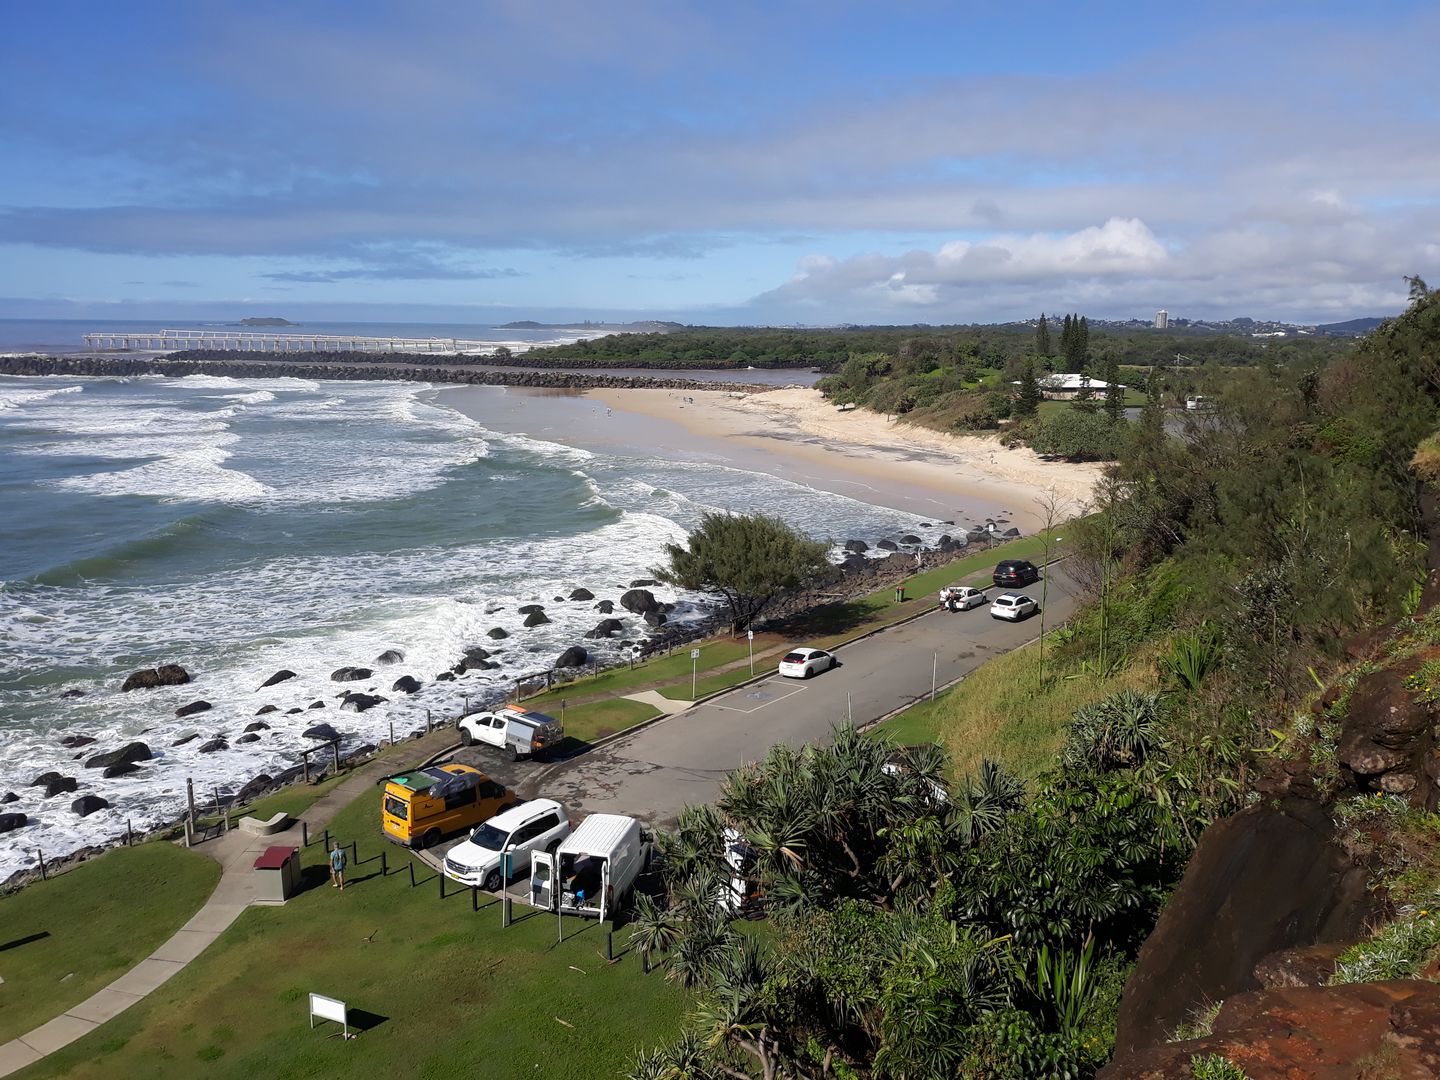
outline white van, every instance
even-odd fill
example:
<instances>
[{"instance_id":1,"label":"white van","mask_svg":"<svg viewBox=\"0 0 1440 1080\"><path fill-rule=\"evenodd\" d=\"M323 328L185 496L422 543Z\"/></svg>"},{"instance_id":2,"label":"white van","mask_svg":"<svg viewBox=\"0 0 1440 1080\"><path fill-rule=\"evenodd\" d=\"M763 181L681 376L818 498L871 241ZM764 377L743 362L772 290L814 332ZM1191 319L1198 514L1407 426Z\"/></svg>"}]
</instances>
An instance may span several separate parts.
<instances>
[{"instance_id":1,"label":"white van","mask_svg":"<svg viewBox=\"0 0 1440 1080\"><path fill-rule=\"evenodd\" d=\"M534 906L563 913L597 917L602 920L613 916L615 909L624 903L640 874L649 863L651 845L644 835L639 821L632 817L609 814L591 814L563 841L553 854L535 850L532 857L531 902Z\"/></svg>"}]
</instances>

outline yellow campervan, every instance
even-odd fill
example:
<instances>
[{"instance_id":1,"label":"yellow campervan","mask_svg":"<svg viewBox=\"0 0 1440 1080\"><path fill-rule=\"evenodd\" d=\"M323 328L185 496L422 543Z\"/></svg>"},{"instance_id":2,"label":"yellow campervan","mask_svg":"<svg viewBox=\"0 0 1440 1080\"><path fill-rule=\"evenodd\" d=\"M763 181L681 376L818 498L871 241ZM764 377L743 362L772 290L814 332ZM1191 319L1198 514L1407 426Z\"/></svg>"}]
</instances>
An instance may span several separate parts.
<instances>
[{"instance_id":1,"label":"yellow campervan","mask_svg":"<svg viewBox=\"0 0 1440 1080\"><path fill-rule=\"evenodd\" d=\"M521 802L516 794L473 767L461 764L446 764L418 769L388 778L382 798L382 828L387 839L415 848L432 846L446 835L470 828Z\"/></svg>"}]
</instances>

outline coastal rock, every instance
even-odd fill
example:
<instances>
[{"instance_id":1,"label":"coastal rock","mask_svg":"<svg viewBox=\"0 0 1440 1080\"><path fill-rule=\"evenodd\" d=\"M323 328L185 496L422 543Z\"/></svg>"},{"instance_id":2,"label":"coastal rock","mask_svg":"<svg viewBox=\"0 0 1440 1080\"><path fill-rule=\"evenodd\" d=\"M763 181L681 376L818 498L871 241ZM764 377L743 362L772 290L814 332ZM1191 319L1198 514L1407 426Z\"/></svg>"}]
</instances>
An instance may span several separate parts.
<instances>
[{"instance_id":1,"label":"coastal rock","mask_svg":"<svg viewBox=\"0 0 1440 1080\"><path fill-rule=\"evenodd\" d=\"M270 725L266 722L262 721L252 721L243 728L243 733L250 733L262 730L266 730L270 729Z\"/></svg>"},{"instance_id":2,"label":"coastal rock","mask_svg":"<svg viewBox=\"0 0 1440 1080\"><path fill-rule=\"evenodd\" d=\"M55 795L75 791L79 787L76 779L56 773L46 773L33 782L31 786L40 786L43 790L42 797L49 798Z\"/></svg>"},{"instance_id":3,"label":"coastal rock","mask_svg":"<svg viewBox=\"0 0 1440 1080\"><path fill-rule=\"evenodd\" d=\"M532 614L538 612L543 612L544 609L542 605L532 603L519 606L516 611L523 615Z\"/></svg>"},{"instance_id":4,"label":"coastal rock","mask_svg":"<svg viewBox=\"0 0 1440 1080\"><path fill-rule=\"evenodd\" d=\"M615 606L615 602L607 599L601 601L595 605L595 609L603 614L608 615L613 613Z\"/></svg>"},{"instance_id":5,"label":"coastal rock","mask_svg":"<svg viewBox=\"0 0 1440 1080\"><path fill-rule=\"evenodd\" d=\"M347 696L340 706L342 710L361 713L379 704L385 703L388 699L375 695L360 693L354 693Z\"/></svg>"},{"instance_id":6,"label":"coastal rock","mask_svg":"<svg viewBox=\"0 0 1440 1080\"><path fill-rule=\"evenodd\" d=\"M72 735L61 738L60 745L68 749L77 749L95 743L96 739L92 737L79 735Z\"/></svg>"},{"instance_id":7,"label":"coastal rock","mask_svg":"<svg viewBox=\"0 0 1440 1080\"><path fill-rule=\"evenodd\" d=\"M19 796L11 790L2 797L0 797L0 804L9 804L19 800Z\"/></svg>"},{"instance_id":8,"label":"coastal rock","mask_svg":"<svg viewBox=\"0 0 1440 1080\"><path fill-rule=\"evenodd\" d=\"M403 662L405 658L405 652L395 649L389 649L377 656L374 662L377 666L387 666Z\"/></svg>"},{"instance_id":9,"label":"coastal rock","mask_svg":"<svg viewBox=\"0 0 1440 1080\"><path fill-rule=\"evenodd\" d=\"M668 617L663 610L656 609L645 612L643 617L646 624L653 628L657 628L666 624Z\"/></svg>"},{"instance_id":10,"label":"coastal rock","mask_svg":"<svg viewBox=\"0 0 1440 1080\"><path fill-rule=\"evenodd\" d=\"M341 736L330 724L318 724L307 729L302 733L302 737L328 741L337 741Z\"/></svg>"},{"instance_id":11,"label":"coastal rock","mask_svg":"<svg viewBox=\"0 0 1440 1080\"><path fill-rule=\"evenodd\" d=\"M590 631L585 634L586 638L608 638L611 634L623 631L623 624L619 619L608 618L601 621Z\"/></svg>"},{"instance_id":12,"label":"coastal rock","mask_svg":"<svg viewBox=\"0 0 1440 1080\"><path fill-rule=\"evenodd\" d=\"M85 762L85 768L104 768L123 762L150 760L153 755L147 744L137 741L115 750L96 755Z\"/></svg>"},{"instance_id":13,"label":"coastal rock","mask_svg":"<svg viewBox=\"0 0 1440 1080\"><path fill-rule=\"evenodd\" d=\"M406 675L396 680L391 687L391 692L400 692L411 694L418 692L421 688L421 684L412 676Z\"/></svg>"},{"instance_id":14,"label":"coastal rock","mask_svg":"<svg viewBox=\"0 0 1440 1080\"><path fill-rule=\"evenodd\" d=\"M272 778L269 774L261 773L246 783L237 793L234 800L236 805L242 805L252 800L267 789L272 784Z\"/></svg>"},{"instance_id":15,"label":"coastal rock","mask_svg":"<svg viewBox=\"0 0 1440 1080\"><path fill-rule=\"evenodd\" d=\"M71 802L71 810L81 817L85 817L110 806L109 802L97 795L87 794Z\"/></svg>"},{"instance_id":16,"label":"coastal rock","mask_svg":"<svg viewBox=\"0 0 1440 1080\"><path fill-rule=\"evenodd\" d=\"M501 640L509 637L509 633L502 628L498 627L494 627L486 632L486 636L493 640Z\"/></svg>"},{"instance_id":17,"label":"coastal rock","mask_svg":"<svg viewBox=\"0 0 1440 1080\"><path fill-rule=\"evenodd\" d=\"M564 651L555 663L555 668L572 668L584 666L590 657L586 649L579 646L572 646Z\"/></svg>"},{"instance_id":18,"label":"coastal rock","mask_svg":"<svg viewBox=\"0 0 1440 1080\"><path fill-rule=\"evenodd\" d=\"M630 581L630 588L634 589L639 588L644 588L654 586L658 584L657 580L646 578L641 578Z\"/></svg>"},{"instance_id":19,"label":"coastal rock","mask_svg":"<svg viewBox=\"0 0 1440 1080\"><path fill-rule=\"evenodd\" d=\"M446 671L437 674L435 677L435 681L440 682L445 682L454 681L456 678L456 673L452 671Z\"/></svg>"},{"instance_id":20,"label":"coastal rock","mask_svg":"<svg viewBox=\"0 0 1440 1080\"><path fill-rule=\"evenodd\" d=\"M181 707L174 712L176 716L182 718L210 710L213 706L208 701L202 700L197 700Z\"/></svg>"},{"instance_id":21,"label":"coastal rock","mask_svg":"<svg viewBox=\"0 0 1440 1080\"><path fill-rule=\"evenodd\" d=\"M128 775L128 774L140 771L140 766L132 762L122 762L105 768L102 774L102 778L111 778Z\"/></svg>"},{"instance_id":22,"label":"coastal rock","mask_svg":"<svg viewBox=\"0 0 1440 1080\"><path fill-rule=\"evenodd\" d=\"M170 746L176 747L185 745L199 737L198 731L188 731L183 733L172 742Z\"/></svg>"},{"instance_id":23,"label":"coastal rock","mask_svg":"<svg viewBox=\"0 0 1440 1080\"><path fill-rule=\"evenodd\" d=\"M207 754L227 750L229 749L229 743L223 738L214 738L201 745L198 749L198 753Z\"/></svg>"},{"instance_id":24,"label":"coastal rock","mask_svg":"<svg viewBox=\"0 0 1440 1080\"><path fill-rule=\"evenodd\" d=\"M275 673L262 683L260 689L267 688L288 680L297 677L296 673L288 669L281 669Z\"/></svg>"},{"instance_id":25,"label":"coastal rock","mask_svg":"<svg viewBox=\"0 0 1440 1080\"><path fill-rule=\"evenodd\" d=\"M1281 950L1266 955L1254 968L1254 978L1266 989L1325 985L1336 968L1339 956L1349 947L1344 943L1327 944Z\"/></svg>"},{"instance_id":26,"label":"coastal rock","mask_svg":"<svg viewBox=\"0 0 1440 1080\"><path fill-rule=\"evenodd\" d=\"M535 611L526 615L523 623L524 627L528 628L549 623L551 621L543 611Z\"/></svg>"},{"instance_id":27,"label":"coastal rock","mask_svg":"<svg viewBox=\"0 0 1440 1080\"><path fill-rule=\"evenodd\" d=\"M634 614L643 615L649 612L658 610L660 605L654 595L646 589L631 589L623 594L620 600L620 606Z\"/></svg>"},{"instance_id":28,"label":"coastal rock","mask_svg":"<svg viewBox=\"0 0 1440 1080\"><path fill-rule=\"evenodd\" d=\"M844 545L844 550L851 553L862 554L869 550L869 546L866 542L857 539L853 539L847 541Z\"/></svg>"},{"instance_id":29,"label":"coastal rock","mask_svg":"<svg viewBox=\"0 0 1440 1080\"><path fill-rule=\"evenodd\" d=\"M907 534L899 538L901 543L909 545L919 544L923 542L921 537L915 534Z\"/></svg>"},{"instance_id":30,"label":"coastal rock","mask_svg":"<svg viewBox=\"0 0 1440 1080\"><path fill-rule=\"evenodd\" d=\"M246 744L259 741L260 737L257 733L251 733L243 734L236 740L238 744Z\"/></svg>"},{"instance_id":31,"label":"coastal rock","mask_svg":"<svg viewBox=\"0 0 1440 1080\"><path fill-rule=\"evenodd\" d=\"M553 601L558 603L563 602L565 598L559 595L553 596Z\"/></svg>"},{"instance_id":32,"label":"coastal rock","mask_svg":"<svg viewBox=\"0 0 1440 1080\"><path fill-rule=\"evenodd\" d=\"M588 601L594 599L594 594L586 588L581 587L575 589L569 594L568 599L572 601Z\"/></svg>"},{"instance_id":33,"label":"coastal rock","mask_svg":"<svg viewBox=\"0 0 1440 1080\"><path fill-rule=\"evenodd\" d=\"M475 659L482 660L489 659L492 653L485 648L477 646L465 649L463 655L465 659Z\"/></svg>"},{"instance_id":34,"label":"coastal rock","mask_svg":"<svg viewBox=\"0 0 1440 1080\"><path fill-rule=\"evenodd\" d=\"M28 824L28 818L26 814L22 813L9 813L5 814L0 814L0 833L7 833Z\"/></svg>"},{"instance_id":35,"label":"coastal rock","mask_svg":"<svg viewBox=\"0 0 1440 1080\"><path fill-rule=\"evenodd\" d=\"M279 711L277 706L272 704L268 704L261 707L256 713L257 716L265 715Z\"/></svg>"},{"instance_id":36,"label":"coastal rock","mask_svg":"<svg viewBox=\"0 0 1440 1080\"><path fill-rule=\"evenodd\" d=\"M175 664L166 664L155 668L138 670L128 675L121 687L122 692L140 688L151 688L186 684L191 681L191 676L182 666Z\"/></svg>"},{"instance_id":37,"label":"coastal rock","mask_svg":"<svg viewBox=\"0 0 1440 1080\"><path fill-rule=\"evenodd\" d=\"M316 700L309 705L307 709L311 710L325 708L327 704L322 700Z\"/></svg>"},{"instance_id":38,"label":"coastal rock","mask_svg":"<svg viewBox=\"0 0 1440 1080\"><path fill-rule=\"evenodd\" d=\"M292 715L300 713L304 711L303 709L297 706L298 707L293 707L285 711L285 715Z\"/></svg>"},{"instance_id":39,"label":"coastal rock","mask_svg":"<svg viewBox=\"0 0 1440 1080\"><path fill-rule=\"evenodd\" d=\"M343 667L332 673L331 680L338 682L348 682L359 681L370 678L374 673L371 669L360 667Z\"/></svg>"},{"instance_id":40,"label":"coastal rock","mask_svg":"<svg viewBox=\"0 0 1440 1080\"><path fill-rule=\"evenodd\" d=\"M60 696L61 699L71 699L84 697L86 693L84 690L76 689L71 689L63 692Z\"/></svg>"},{"instance_id":41,"label":"coastal rock","mask_svg":"<svg viewBox=\"0 0 1440 1080\"><path fill-rule=\"evenodd\" d=\"M981 543L987 541L991 535L986 529L969 529L966 534L967 543Z\"/></svg>"},{"instance_id":42,"label":"coastal rock","mask_svg":"<svg viewBox=\"0 0 1440 1080\"><path fill-rule=\"evenodd\" d=\"M876 546L879 549L891 552L898 552L898 543L887 539L879 541Z\"/></svg>"},{"instance_id":43,"label":"coastal rock","mask_svg":"<svg viewBox=\"0 0 1440 1080\"><path fill-rule=\"evenodd\" d=\"M1020 529L1012 527L1005 530L1001 535L1006 538L1015 538L1021 535Z\"/></svg>"}]
</instances>

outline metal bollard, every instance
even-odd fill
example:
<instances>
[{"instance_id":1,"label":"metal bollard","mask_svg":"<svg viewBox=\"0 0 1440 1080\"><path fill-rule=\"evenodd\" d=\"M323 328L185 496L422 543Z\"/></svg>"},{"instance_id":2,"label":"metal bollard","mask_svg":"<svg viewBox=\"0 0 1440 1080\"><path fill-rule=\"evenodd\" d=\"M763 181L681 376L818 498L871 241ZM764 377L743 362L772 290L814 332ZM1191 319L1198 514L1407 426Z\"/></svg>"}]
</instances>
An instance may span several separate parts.
<instances>
[{"instance_id":1,"label":"metal bollard","mask_svg":"<svg viewBox=\"0 0 1440 1080\"><path fill-rule=\"evenodd\" d=\"M351 848L351 864L358 866L359 862L358 855L358 840L356 841L352 841Z\"/></svg>"},{"instance_id":2,"label":"metal bollard","mask_svg":"<svg viewBox=\"0 0 1440 1080\"><path fill-rule=\"evenodd\" d=\"M471 888L472 900L472 912L478 912L478 893L479 889L477 885L472 884Z\"/></svg>"},{"instance_id":3,"label":"metal bollard","mask_svg":"<svg viewBox=\"0 0 1440 1080\"><path fill-rule=\"evenodd\" d=\"M324 831L324 847L327 852L331 850L331 841L328 827L326 827Z\"/></svg>"},{"instance_id":4,"label":"metal bollard","mask_svg":"<svg viewBox=\"0 0 1440 1080\"><path fill-rule=\"evenodd\" d=\"M310 843L308 835L308 822L301 818L302 838L302 847L308 847Z\"/></svg>"},{"instance_id":5,"label":"metal bollard","mask_svg":"<svg viewBox=\"0 0 1440 1080\"><path fill-rule=\"evenodd\" d=\"M414 865L413 858L407 863L410 885L411 888L415 887Z\"/></svg>"},{"instance_id":6,"label":"metal bollard","mask_svg":"<svg viewBox=\"0 0 1440 1080\"><path fill-rule=\"evenodd\" d=\"M439 881L439 893L442 900L446 897L445 886L445 876L442 870L437 876Z\"/></svg>"},{"instance_id":7,"label":"metal bollard","mask_svg":"<svg viewBox=\"0 0 1440 1080\"><path fill-rule=\"evenodd\" d=\"M386 852L384 848L382 848L380 857L382 865L382 877L388 876L388 870Z\"/></svg>"},{"instance_id":8,"label":"metal bollard","mask_svg":"<svg viewBox=\"0 0 1440 1080\"><path fill-rule=\"evenodd\" d=\"M613 921L610 927L607 931L606 944L606 958L607 962L613 961Z\"/></svg>"}]
</instances>

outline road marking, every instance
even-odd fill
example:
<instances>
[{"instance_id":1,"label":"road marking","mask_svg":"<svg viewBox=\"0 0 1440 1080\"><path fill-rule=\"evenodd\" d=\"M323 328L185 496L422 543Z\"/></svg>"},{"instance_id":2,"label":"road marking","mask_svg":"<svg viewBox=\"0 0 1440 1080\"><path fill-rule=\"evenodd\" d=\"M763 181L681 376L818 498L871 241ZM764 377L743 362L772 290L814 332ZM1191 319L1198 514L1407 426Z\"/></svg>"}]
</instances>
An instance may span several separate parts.
<instances>
[{"instance_id":1,"label":"road marking","mask_svg":"<svg viewBox=\"0 0 1440 1080\"><path fill-rule=\"evenodd\" d=\"M784 692L778 693L773 689L768 689L772 685L769 681L759 684L743 693L743 697L756 703L748 707L723 705L713 701L709 703L713 708L749 714L802 692L806 688L802 685L784 686Z\"/></svg>"}]
</instances>

